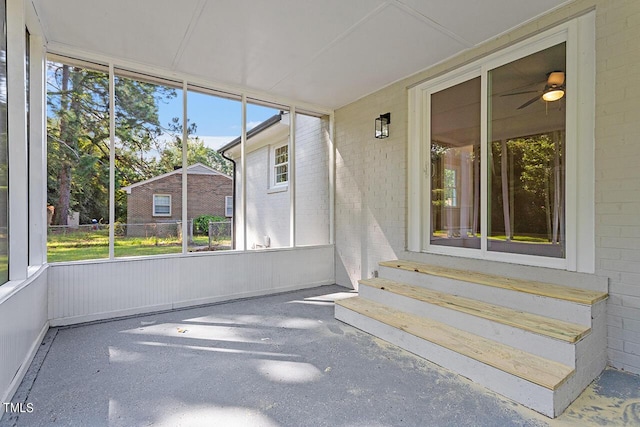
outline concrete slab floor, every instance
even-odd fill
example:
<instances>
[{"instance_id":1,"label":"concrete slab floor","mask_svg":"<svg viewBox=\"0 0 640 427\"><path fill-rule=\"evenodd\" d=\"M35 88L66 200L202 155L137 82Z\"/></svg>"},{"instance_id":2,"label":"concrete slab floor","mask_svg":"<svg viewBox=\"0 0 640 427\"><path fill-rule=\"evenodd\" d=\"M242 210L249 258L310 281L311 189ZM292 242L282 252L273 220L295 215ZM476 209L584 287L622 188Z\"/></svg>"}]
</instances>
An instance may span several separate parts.
<instances>
[{"instance_id":1,"label":"concrete slab floor","mask_svg":"<svg viewBox=\"0 0 640 427\"><path fill-rule=\"evenodd\" d=\"M31 412L5 414L0 422L2 426L273 426L538 426L640 425L640 377L613 370L606 370L561 417L551 420L427 361L333 319L333 300L354 295L338 285L319 288L190 309L148 315L64 329L51 329L13 401L31 405Z\"/></svg>"}]
</instances>

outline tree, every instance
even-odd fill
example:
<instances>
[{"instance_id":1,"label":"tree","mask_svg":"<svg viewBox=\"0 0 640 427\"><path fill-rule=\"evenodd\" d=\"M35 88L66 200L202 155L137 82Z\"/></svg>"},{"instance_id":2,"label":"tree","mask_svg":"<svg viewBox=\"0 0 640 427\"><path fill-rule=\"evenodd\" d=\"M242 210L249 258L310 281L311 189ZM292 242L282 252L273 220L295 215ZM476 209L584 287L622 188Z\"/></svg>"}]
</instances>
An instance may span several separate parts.
<instances>
[{"instance_id":1,"label":"tree","mask_svg":"<svg viewBox=\"0 0 640 427\"><path fill-rule=\"evenodd\" d=\"M506 150L501 141L492 142L492 196L492 225L495 231L502 231L499 224L504 223L505 235L509 236L508 222L511 224L511 235L517 229L519 234L543 234L546 229L549 242L558 243L558 235L562 227L563 176L563 135L561 131L506 140ZM509 170L507 179L507 164ZM508 191L504 191L508 185Z\"/></svg>"},{"instance_id":2,"label":"tree","mask_svg":"<svg viewBox=\"0 0 640 427\"><path fill-rule=\"evenodd\" d=\"M54 224L66 225L70 210L77 210L82 206L88 204L86 200L79 200L77 195L89 190L82 178L104 179L104 168L100 168L103 159L99 154L105 152L105 140L108 136L108 104L100 101L109 93L104 88L104 73L85 70L64 64L57 64L49 70L49 82L48 105L50 114L48 120L48 156L49 176L48 183L49 191L48 195L49 203L55 206ZM93 194L88 200L98 200ZM75 169L81 165L80 171ZM91 166L91 172L86 170Z\"/></svg>"},{"instance_id":3,"label":"tree","mask_svg":"<svg viewBox=\"0 0 640 427\"><path fill-rule=\"evenodd\" d=\"M227 175L231 175L233 171L230 162L223 157L220 153L204 144L204 141L195 136L188 139L187 150L187 164L190 165L197 163L201 163ZM182 137L178 136L182 134L182 126L175 120L171 129L175 134L173 141L167 144L161 154L159 162L160 167L166 172L170 171L182 166ZM197 130L197 125L191 122L188 126L188 134L194 134Z\"/></svg>"},{"instance_id":4,"label":"tree","mask_svg":"<svg viewBox=\"0 0 640 427\"><path fill-rule=\"evenodd\" d=\"M109 215L109 174L110 152L109 93L108 73L59 63L48 63L48 203L55 207L54 225L67 225L70 211L80 212L81 223L88 223L93 219L107 219ZM115 183L116 189L171 171L182 166L182 125L177 117L162 127L159 118L159 106L177 96L173 88L117 75L115 81ZM189 164L200 162L226 174L233 173L230 163L196 136L188 139L187 154ZM126 221L126 196L116 190L116 220ZM197 124L190 123L187 130L189 135L196 134Z\"/></svg>"},{"instance_id":5,"label":"tree","mask_svg":"<svg viewBox=\"0 0 640 427\"><path fill-rule=\"evenodd\" d=\"M48 74L48 203L55 206L54 224L67 225L69 211L79 211L81 222L88 222L92 219L108 218L109 195L109 79L107 73L58 63L49 63ZM147 153L160 151L164 148L159 146L158 137L165 131L160 125L158 115L159 103L176 96L175 89L122 77L117 77L115 86L116 156L116 188L156 175L160 169L157 159ZM122 198L117 198L116 212L123 211Z\"/></svg>"}]
</instances>

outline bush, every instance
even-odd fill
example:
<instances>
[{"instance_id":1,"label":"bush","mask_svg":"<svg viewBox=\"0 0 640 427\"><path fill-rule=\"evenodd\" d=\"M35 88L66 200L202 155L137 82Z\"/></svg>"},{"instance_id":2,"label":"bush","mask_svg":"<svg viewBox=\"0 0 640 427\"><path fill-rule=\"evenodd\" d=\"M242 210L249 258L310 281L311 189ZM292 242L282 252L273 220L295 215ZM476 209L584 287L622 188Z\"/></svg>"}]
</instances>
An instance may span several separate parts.
<instances>
[{"instance_id":1,"label":"bush","mask_svg":"<svg viewBox=\"0 0 640 427\"><path fill-rule=\"evenodd\" d=\"M202 215L197 217L193 220L194 222L194 234L201 234L208 235L209 222L226 222L227 218L219 216L209 215Z\"/></svg>"}]
</instances>

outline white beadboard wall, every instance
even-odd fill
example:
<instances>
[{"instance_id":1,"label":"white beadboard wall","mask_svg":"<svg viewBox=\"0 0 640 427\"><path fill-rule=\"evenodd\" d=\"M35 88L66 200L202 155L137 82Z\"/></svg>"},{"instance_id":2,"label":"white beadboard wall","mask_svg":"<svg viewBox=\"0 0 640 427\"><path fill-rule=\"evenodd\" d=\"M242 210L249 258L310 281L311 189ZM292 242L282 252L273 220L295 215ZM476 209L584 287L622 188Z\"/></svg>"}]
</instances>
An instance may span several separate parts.
<instances>
[{"instance_id":1,"label":"white beadboard wall","mask_svg":"<svg viewBox=\"0 0 640 427\"><path fill-rule=\"evenodd\" d=\"M0 402L7 402L13 396L32 360L49 326L47 320L47 267L44 266L27 280L14 292L0 301ZM12 283L4 284L5 291Z\"/></svg>"},{"instance_id":2,"label":"white beadboard wall","mask_svg":"<svg viewBox=\"0 0 640 427\"><path fill-rule=\"evenodd\" d=\"M66 325L148 312L177 308L331 284L335 283L334 262L334 246L322 246L241 252L231 252L158 258L130 259L76 263L54 264L49 267L49 319L52 326Z\"/></svg>"}]
</instances>

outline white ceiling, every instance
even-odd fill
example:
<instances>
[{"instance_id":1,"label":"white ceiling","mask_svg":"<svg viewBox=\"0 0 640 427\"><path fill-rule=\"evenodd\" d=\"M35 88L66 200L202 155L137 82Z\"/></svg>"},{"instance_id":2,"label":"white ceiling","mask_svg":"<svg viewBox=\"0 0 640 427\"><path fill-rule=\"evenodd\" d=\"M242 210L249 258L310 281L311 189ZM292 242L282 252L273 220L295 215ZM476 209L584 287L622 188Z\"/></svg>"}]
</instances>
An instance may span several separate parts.
<instances>
[{"instance_id":1,"label":"white ceiling","mask_svg":"<svg viewBox=\"0 0 640 427\"><path fill-rule=\"evenodd\" d=\"M32 0L50 50L67 52L74 49L205 79L213 84L240 87L282 98L332 108L338 108L392 83L503 33L572 0L214 0Z\"/></svg>"}]
</instances>

